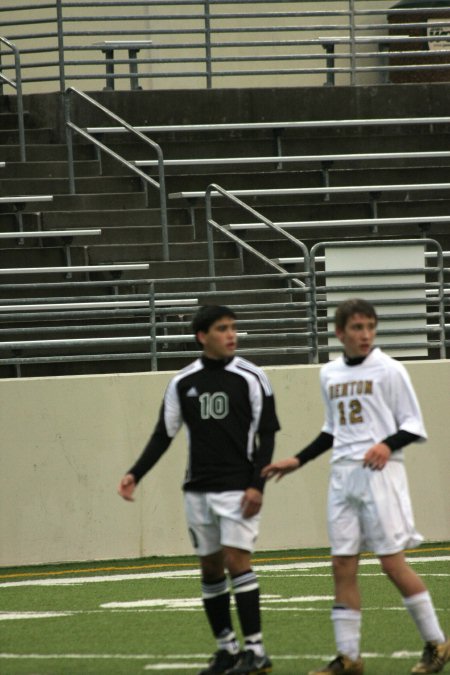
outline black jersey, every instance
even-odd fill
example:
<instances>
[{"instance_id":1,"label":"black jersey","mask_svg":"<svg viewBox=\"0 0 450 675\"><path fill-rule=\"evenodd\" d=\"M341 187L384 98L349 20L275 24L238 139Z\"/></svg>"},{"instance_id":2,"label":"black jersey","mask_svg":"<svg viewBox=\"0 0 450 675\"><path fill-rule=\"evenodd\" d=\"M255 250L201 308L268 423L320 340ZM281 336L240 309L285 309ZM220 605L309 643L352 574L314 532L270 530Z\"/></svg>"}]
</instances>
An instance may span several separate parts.
<instances>
[{"instance_id":1,"label":"black jersey","mask_svg":"<svg viewBox=\"0 0 450 675\"><path fill-rule=\"evenodd\" d=\"M170 382L165 393L159 419L154 432L140 459L130 471L138 481L156 462L166 449L184 422L187 429L189 454L184 486L184 490L199 491L241 490L251 486L262 490L263 481L259 475L262 467L272 459L274 433L279 429L272 390L268 378L260 368L239 356L228 360L212 360L203 356L179 372Z\"/></svg>"}]
</instances>

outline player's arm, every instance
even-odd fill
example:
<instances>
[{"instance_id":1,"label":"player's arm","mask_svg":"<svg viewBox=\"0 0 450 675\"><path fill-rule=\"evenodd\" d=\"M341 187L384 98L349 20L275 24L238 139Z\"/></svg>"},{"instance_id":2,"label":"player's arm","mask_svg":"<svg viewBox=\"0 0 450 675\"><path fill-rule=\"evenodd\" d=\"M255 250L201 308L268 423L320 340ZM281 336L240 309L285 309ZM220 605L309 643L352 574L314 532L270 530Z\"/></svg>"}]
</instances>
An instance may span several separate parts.
<instances>
[{"instance_id":1,"label":"player's arm","mask_svg":"<svg viewBox=\"0 0 450 675\"><path fill-rule=\"evenodd\" d=\"M262 475L262 469L271 459L274 451L275 435L274 431L259 432L259 446L254 461L254 469L250 484L243 496L241 505L243 517L246 518L256 515L261 509L263 500L263 493L266 480Z\"/></svg>"},{"instance_id":2,"label":"player's arm","mask_svg":"<svg viewBox=\"0 0 450 675\"><path fill-rule=\"evenodd\" d=\"M148 471L154 466L170 445L172 438L168 435L164 418L164 403L161 409L159 419L151 436L139 458L123 477L120 482L118 488L118 494L128 501L133 501L133 494L136 487L139 482Z\"/></svg>"},{"instance_id":3,"label":"player's arm","mask_svg":"<svg viewBox=\"0 0 450 675\"><path fill-rule=\"evenodd\" d=\"M314 440L295 456L273 463L267 465L263 468L261 473L263 478L268 479L276 477L277 482L285 475L294 471L322 454L332 447L333 443L333 435L329 433L322 431Z\"/></svg>"},{"instance_id":4,"label":"player's arm","mask_svg":"<svg viewBox=\"0 0 450 675\"><path fill-rule=\"evenodd\" d=\"M260 510L262 505L265 479L261 474L262 469L266 464L270 463L273 455L275 443L275 433L281 428L276 414L274 397L268 380L265 381L266 387L260 386L258 393L262 396L261 413L259 417L258 432L258 446L253 459L253 473L249 485L244 494L242 501L242 513L244 518L250 517L257 514Z\"/></svg>"},{"instance_id":5,"label":"player's arm","mask_svg":"<svg viewBox=\"0 0 450 675\"><path fill-rule=\"evenodd\" d=\"M384 468L392 453L420 439L419 435L400 429L400 430L371 447L366 453L364 459L364 467L367 467L373 470L381 470Z\"/></svg>"}]
</instances>

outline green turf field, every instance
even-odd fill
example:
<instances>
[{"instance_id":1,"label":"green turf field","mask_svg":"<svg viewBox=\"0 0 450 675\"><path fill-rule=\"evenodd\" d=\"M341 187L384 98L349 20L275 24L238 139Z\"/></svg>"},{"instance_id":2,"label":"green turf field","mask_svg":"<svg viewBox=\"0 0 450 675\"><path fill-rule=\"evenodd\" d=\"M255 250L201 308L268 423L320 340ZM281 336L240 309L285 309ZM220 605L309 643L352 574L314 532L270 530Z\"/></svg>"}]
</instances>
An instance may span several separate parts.
<instances>
[{"instance_id":1,"label":"green turf field","mask_svg":"<svg viewBox=\"0 0 450 675\"><path fill-rule=\"evenodd\" d=\"M123 675L152 673L195 674L215 649L199 598L199 579L194 558L157 558L129 561L38 567L0 569L0 675ZM330 615L333 592L328 552L307 550L257 553L254 566L260 581L265 642L274 664L274 673L281 675L301 675L335 655ZM360 577L363 600L363 628L362 647L366 675L397 675L408 672L419 656L422 645L396 591L382 574L377 561L371 556L363 556ZM422 575L433 596L444 630L450 633L450 543L423 546L407 555L416 571Z\"/></svg>"}]
</instances>

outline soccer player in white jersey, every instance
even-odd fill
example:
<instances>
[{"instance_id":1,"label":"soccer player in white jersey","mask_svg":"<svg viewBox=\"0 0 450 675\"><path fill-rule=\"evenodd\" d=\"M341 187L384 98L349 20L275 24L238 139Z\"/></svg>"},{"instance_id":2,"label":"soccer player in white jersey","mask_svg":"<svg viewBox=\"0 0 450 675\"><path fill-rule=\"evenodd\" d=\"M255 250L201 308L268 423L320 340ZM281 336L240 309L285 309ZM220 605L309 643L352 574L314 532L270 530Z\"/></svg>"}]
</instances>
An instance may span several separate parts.
<instances>
[{"instance_id":1,"label":"soccer player in white jersey","mask_svg":"<svg viewBox=\"0 0 450 675\"><path fill-rule=\"evenodd\" d=\"M320 376L321 390L325 405L325 422L318 437L294 457L269 464L261 474L268 479L276 475L277 480L300 467L332 447L330 479L328 501L328 528L331 545L335 600L331 613L338 655L329 664L309 673L360 675L364 672L360 651L361 607L357 576L359 552L371 549L379 558L383 570L403 596L404 604L414 621L425 645L420 662L412 668L411 673L438 673L450 659L450 640L446 638L439 623L429 592L420 577L408 566L403 550L421 543L422 537L415 529L403 459L403 447L414 441L426 441L426 434L418 402L406 368L373 345L376 336L377 316L373 306L363 299L350 299L340 304L336 311L335 324L336 334L344 346L344 354L321 368Z\"/></svg>"},{"instance_id":2,"label":"soccer player in white jersey","mask_svg":"<svg viewBox=\"0 0 450 675\"><path fill-rule=\"evenodd\" d=\"M182 424L187 426L189 451L187 468L183 486L187 521L192 542L200 562L204 608L217 644L217 649L209 664L198 675L257 675L272 672L272 663L265 651L262 638L258 580L251 566L251 557L258 532L265 480L261 476L261 470L272 458L275 434L279 428L271 386L264 372L252 363L234 354L237 346L236 316L228 307L212 305L200 308L193 320L193 331L203 352L201 357L175 375L168 385L155 429L141 456L120 482L118 492L125 500L132 500L137 483L151 469L168 447ZM242 652L232 625L230 609L230 591L226 576L228 571L244 641Z\"/></svg>"}]
</instances>

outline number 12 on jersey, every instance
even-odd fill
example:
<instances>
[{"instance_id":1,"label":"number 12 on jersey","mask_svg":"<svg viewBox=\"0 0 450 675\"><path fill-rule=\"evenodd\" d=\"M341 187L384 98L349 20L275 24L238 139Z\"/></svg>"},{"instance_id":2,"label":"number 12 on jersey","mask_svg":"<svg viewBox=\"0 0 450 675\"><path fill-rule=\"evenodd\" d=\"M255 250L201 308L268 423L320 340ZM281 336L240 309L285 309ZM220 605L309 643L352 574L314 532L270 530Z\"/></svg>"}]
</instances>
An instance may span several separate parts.
<instances>
[{"instance_id":1,"label":"number 12 on jersey","mask_svg":"<svg viewBox=\"0 0 450 675\"><path fill-rule=\"evenodd\" d=\"M353 399L348 402L339 401L338 405L339 417L339 423L342 425L346 425L347 423L354 424L358 424L363 423L362 409L362 405L358 399Z\"/></svg>"}]
</instances>

